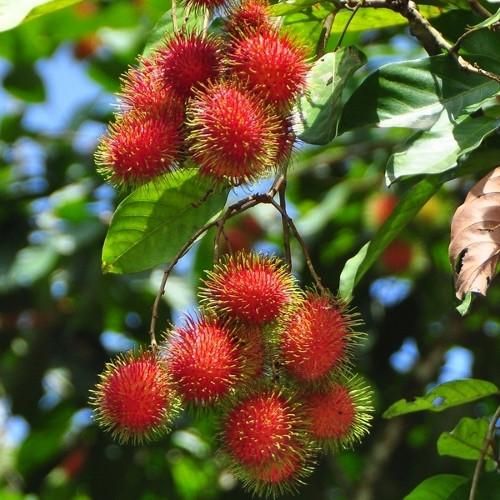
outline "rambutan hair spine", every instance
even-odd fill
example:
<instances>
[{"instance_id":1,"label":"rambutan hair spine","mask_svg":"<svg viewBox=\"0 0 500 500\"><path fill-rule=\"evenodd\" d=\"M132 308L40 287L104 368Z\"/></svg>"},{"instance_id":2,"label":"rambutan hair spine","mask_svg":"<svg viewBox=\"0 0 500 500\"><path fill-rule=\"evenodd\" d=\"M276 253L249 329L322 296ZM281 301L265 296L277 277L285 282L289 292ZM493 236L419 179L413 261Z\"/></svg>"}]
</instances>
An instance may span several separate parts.
<instances>
[{"instance_id":1,"label":"rambutan hair spine","mask_svg":"<svg viewBox=\"0 0 500 500\"><path fill-rule=\"evenodd\" d=\"M297 308L302 299L302 293L295 278L282 260L277 257L251 252L242 251L232 255L225 255L215 264L212 270L208 271L199 291L202 307L207 310L227 318L237 323L257 325L273 331L278 329Z\"/></svg>"},{"instance_id":2,"label":"rambutan hair spine","mask_svg":"<svg viewBox=\"0 0 500 500\"><path fill-rule=\"evenodd\" d=\"M369 432L374 410L373 402L374 398L373 390L360 374L341 375L322 387L311 391L303 392L300 397L303 407L309 435L312 441L319 446L326 452L335 453L342 449L351 448L365 437Z\"/></svg>"},{"instance_id":3,"label":"rambutan hair spine","mask_svg":"<svg viewBox=\"0 0 500 500\"><path fill-rule=\"evenodd\" d=\"M172 383L167 369L153 350L138 349L121 354L106 364L104 370L99 376L99 380L95 388L90 391L90 404L93 410L94 417L99 426L112 434L112 437L122 444L128 443L139 444L157 439L169 432L181 408L180 401Z\"/></svg>"},{"instance_id":4,"label":"rambutan hair spine","mask_svg":"<svg viewBox=\"0 0 500 500\"><path fill-rule=\"evenodd\" d=\"M162 360L170 374L172 381L184 403L194 408L213 407L231 395L245 379L247 367L244 356L244 346L236 334L233 325L223 319L201 313L198 317L186 316L181 326L172 327L168 330L159 346Z\"/></svg>"},{"instance_id":5,"label":"rambutan hair spine","mask_svg":"<svg viewBox=\"0 0 500 500\"><path fill-rule=\"evenodd\" d=\"M278 171L277 158L281 126L278 114L273 107L265 103L238 81L233 79L223 79L203 86L194 92L194 98L189 102L187 111L188 143L189 151L195 163L199 165L201 174L217 183L227 183L235 185L251 182Z\"/></svg>"},{"instance_id":6,"label":"rambutan hair spine","mask_svg":"<svg viewBox=\"0 0 500 500\"><path fill-rule=\"evenodd\" d=\"M268 380L262 380L238 392L225 402L219 421L219 436L221 460L243 484L247 490L254 494L275 497L288 492L295 492L307 476L312 472L319 449L308 437L305 416L294 391L282 386L277 386Z\"/></svg>"},{"instance_id":7,"label":"rambutan hair spine","mask_svg":"<svg viewBox=\"0 0 500 500\"><path fill-rule=\"evenodd\" d=\"M350 374L356 349L366 339L366 334L359 329L362 324L359 314L350 307L347 302L325 289L319 291L315 288L311 288L305 291L303 300L295 311L288 318L288 322L282 329L280 333L279 345L280 359L291 382L300 385L306 384L312 388L321 387L343 374Z\"/></svg>"}]
</instances>

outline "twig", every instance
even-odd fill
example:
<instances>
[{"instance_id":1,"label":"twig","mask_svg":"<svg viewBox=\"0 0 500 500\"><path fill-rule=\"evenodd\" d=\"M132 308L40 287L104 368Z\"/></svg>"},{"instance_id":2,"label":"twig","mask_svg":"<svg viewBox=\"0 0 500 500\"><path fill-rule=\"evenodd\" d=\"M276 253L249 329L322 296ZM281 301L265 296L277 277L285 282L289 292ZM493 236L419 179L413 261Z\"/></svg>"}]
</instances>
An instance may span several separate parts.
<instances>
[{"instance_id":1,"label":"twig","mask_svg":"<svg viewBox=\"0 0 500 500\"><path fill-rule=\"evenodd\" d=\"M468 0L469 6L470 4L471 9L480 15L486 18L490 17L492 15L488 9L487 9L476 0Z\"/></svg>"},{"instance_id":2,"label":"twig","mask_svg":"<svg viewBox=\"0 0 500 500\"><path fill-rule=\"evenodd\" d=\"M337 9L327 15L328 16L324 19L322 28L318 42L316 52L318 58L322 57L325 53L326 47L337 12Z\"/></svg>"},{"instance_id":3,"label":"twig","mask_svg":"<svg viewBox=\"0 0 500 500\"><path fill-rule=\"evenodd\" d=\"M279 203L282 210L281 214L283 233L284 254L287 265L288 271L291 272L292 268L292 262L290 240L290 230L289 225L287 219L288 215L286 205L286 184L287 186L286 176L287 172L285 167L283 175L283 181L279 189Z\"/></svg>"},{"instance_id":4,"label":"twig","mask_svg":"<svg viewBox=\"0 0 500 500\"><path fill-rule=\"evenodd\" d=\"M177 10L176 4L176 0L171 0L171 13L173 29L174 33L177 33L178 29L177 15L176 8Z\"/></svg>"},{"instance_id":5,"label":"twig","mask_svg":"<svg viewBox=\"0 0 500 500\"><path fill-rule=\"evenodd\" d=\"M316 285L320 292L326 293L326 289L323 285L320 278L315 269L312 263L309 252L305 243L296 226L293 221L277 202L272 198L267 200L267 202L274 206L276 210L280 212L282 216L286 221L289 227L295 238L301 247L304 257L306 264L313 279Z\"/></svg>"},{"instance_id":6,"label":"twig","mask_svg":"<svg viewBox=\"0 0 500 500\"><path fill-rule=\"evenodd\" d=\"M348 28L359 9L361 7L365 4L365 0L360 0L353 9L349 18L346 23L344 27L334 50L336 52L341 45Z\"/></svg>"},{"instance_id":7,"label":"twig","mask_svg":"<svg viewBox=\"0 0 500 500\"><path fill-rule=\"evenodd\" d=\"M496 425L497 421L500 417L500 405L497 409L490 422L487 434L485 438L484 444L482 449L478 460L476 464L473 476L471 488L469 496L469 500L475 500L480 476L488 450L492 445L494 438L496 430Z\"/></svg>"}]
</instances>

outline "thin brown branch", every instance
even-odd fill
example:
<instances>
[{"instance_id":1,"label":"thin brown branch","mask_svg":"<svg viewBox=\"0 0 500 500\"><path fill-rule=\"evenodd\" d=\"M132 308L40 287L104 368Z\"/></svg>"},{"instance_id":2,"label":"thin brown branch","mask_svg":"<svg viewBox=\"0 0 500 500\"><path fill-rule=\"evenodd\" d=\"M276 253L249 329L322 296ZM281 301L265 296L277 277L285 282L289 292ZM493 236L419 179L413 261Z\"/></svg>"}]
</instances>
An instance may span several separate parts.
<instances>
[{"instance_id":1,"label":"thin brown branch","mask_svg":"<svg viewBox=\"0 0 500 500\"><path fill-rule=\"evenodd\" d=\"M493 448L493 444L496 431L496 424L500 416L500 405L497 409L490 422L487 434L485 438L484 444L482 449L478 460L476 464L473 476L471 488L469 496L469 500L475 500L481 472L483 468L485 459L489 449Z\"/></svg>"},{"instance_id":2,"label":"thin brown branch","mask_svg":"<svg viewBox=\"0 0 500 500\"><path fill-rule=\"evenodd\" d=\"M287 183L286 176L287 172L286 167L283 174L283 181L280 186L279 191L279 203L282 210L281 214L283 234L283 240L285 261L287 264L288 269L291 273L292 267L292 262L290 240L290 228L287 220L288 214L287 215L286 198L286 187Z\"/></svg>"},{"instance_id":3,"label":"thin brown branch","mask_svg":"<svg viewBox=\"0 0 500 500\"><path fill-rule=\"evenodd\" d=\"M337 11L338 10L334 10L327 15L323 22L322 28L318 42L316 52L317 57L320 58L325 54L326 48Z\"/></svg>"},{"instance_id":4,"label":"thin brown branch","mask_svg":"<svg viewBox=\"0 0 500 500\"><path fill-rule=\"evenodd\" d=\"M323 285L319 276L316 271L314 267L307 247L294 222L282 208L274 199L271 198L266 201L271 204L281 213L282 217L286 220L289 227L295 238L301 247L307 267L316 285L320 292L325 293L326 289Z\"/></svg>"},{"instance_id":5,"label":"thin brown branch","mask_svg":"<svg viewBox=\"0 0 500 500\"><path fill-rule=\"evenodd\" d=\"M482 5L481 5L479 1L475 0L468 0L468 2L472 10L483 17L487 18L491 16L492 15L488 9L487 9Z\"/></svg>"}]
</instances>

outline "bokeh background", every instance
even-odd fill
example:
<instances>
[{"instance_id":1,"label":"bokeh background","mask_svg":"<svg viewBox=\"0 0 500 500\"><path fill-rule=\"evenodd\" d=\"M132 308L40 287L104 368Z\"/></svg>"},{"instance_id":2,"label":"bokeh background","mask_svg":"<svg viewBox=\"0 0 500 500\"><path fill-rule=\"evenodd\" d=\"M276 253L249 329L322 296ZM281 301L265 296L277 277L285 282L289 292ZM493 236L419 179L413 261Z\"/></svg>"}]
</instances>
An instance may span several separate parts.
<instances>
[{"instance_id":1,"label":"bokeh background","mask_svg":"<svg viewBox=\"0 0 500 500\"><path fill-rule=\"evenodd\" d=\"M101 274L100 253L110 216L121 197L95 171L93 151L113 112L120 75L142 50L152 26L169 6L167 0L83 1L47 16L34 19L0 35L0 429L0 499L122 500L248 498L233 477L219 465L215 452L213 415L183 416L171 435L155 444L137 447L115 445L92 421L87 395L107 359L146 341L150 312L162 270L126 276ZM417 414L385 422L380 415L395 400L421 394L434 384L467 376L499 381L500 285L492 285L487 298L476 301L466 319L457 314L450 266L447 255L450 218L474 179L458 179L443 186L356 288L353 302L362 314L369 337L358 356L357 368L372 384L376 394L376 414L371 435L357 448L323 460L297 498L312 499L400 499L427 476L447 471L471 476L474 463L438 456L435 444L440 432L452 430L461 416L491 415L494 402L487 400L439 414ZM331 289L336 291L342 266L374 233L408 185L385 189L383 170L390 153L408 136L407 130L366 130L344 134L328 147L296 147L288 193L291 212L310 249L319 273ZM211 244L207 238L180 262L168 283L161 320L177 323L195 306L195 291L203 270L211 267ZM359 80L382 63L422 56L423 51L402 26L350 34L345 42L358 44L370 61L356 76ZM228 234L233 247L281 253L281 222L268 208L258 207L230 224ZM305 286L310 282L298 248L293 248L295 269ZM265 187L265 183L231 193L231 199Z\"/></svg>"}]
</instances>

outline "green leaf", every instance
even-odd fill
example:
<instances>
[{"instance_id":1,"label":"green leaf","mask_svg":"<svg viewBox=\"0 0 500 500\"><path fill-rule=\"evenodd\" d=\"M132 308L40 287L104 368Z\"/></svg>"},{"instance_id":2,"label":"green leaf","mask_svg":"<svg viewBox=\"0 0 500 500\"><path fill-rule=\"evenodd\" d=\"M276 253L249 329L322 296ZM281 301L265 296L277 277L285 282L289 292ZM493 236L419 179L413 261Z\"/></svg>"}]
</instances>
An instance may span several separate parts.
<instances>
[{"instance_id":1,"label":"green leaf","mask_svg":"<svg viewBox=\"0 0 500 500\"><path fill-rule=\"evenodd\" d=\"M468 292L465 296L463 300L460 305L456 307L457 313L458 311L461 316L465 316L468 312L472 303L473 296L471 292Z\"/></svg>"},{"instance_id":2,"label":"green leaf","mask_svg":"<svg viewBox=\"0 0 500 500\"><path fill-rule=\"evenodd\" d=\"M442 112L440 117L428 131L421 132L412 137L404 150L396 153L389 160L386 173L386 179L389 184L396 181L402 177L423 174L437 174L455 167L460 156L477 148L485 137L493 133L500 125L500 120L482 116L467 116L455 122L451 120L446 112Z\"/></svg>"},{"instance_id":3,"label":"green leaf","mask_svg":"<svg viewBox=\"0 0 500 500\"><path fill-rule=\"evenodd\" d=\"M397 416L420 411L425 411L440 412L452 407L481 399L487 396L493 395L498 393L498 388L492 383L487 381L476 379L464 379L444 383L433 388L424 397L416 397L413 401L409 401L402 399L390 406L383 414L383 418L392 418Z\"/></svg>"},{"instance_id":4,"label":"green leaf","mask_svg":"<svg viewBox=\"0 0 500 500\"><path fill-rule=\"evenodd\" d=\"M426 479L421 483L404 498L404 500L447 500L461 486L469 480L467 478L462 476L449 474L440 474Z\"/></svg>"},{"instance_id":5,"label":"green leaf","mask_svg":"<svg viewBox=\"0 0 500 500\"><path fill-rule=\"evenodd\" d=\"M0 32L9 30L26 21L40 16L45 15L73 4L80 2L82 0L0 0Z\"/></svg>"},{"instance_id":6,"label":"green leaf","mask_svg":"<svg viewBox=\"0 0 500 500\"><path fill-rule=\"evenodd\" d=\"M351 299L354 288L369 269L376 261L383 251L389 244L406 225L409 221L413 219L420 209L433 195L440 187L442 183L441 179L437 177L423 179L418 183L403 197L390 216L385 222L371 241L367 243L359 250L357 254L347 261L340 275L339 288L339 294L347 300Z\"/></svg>"},{"instance_id":7,"label":"green leaf","mask_svg":"<svg viewBox=\"0 0 500 500\"><path fill-rule=\"evenodd\" d=\"M185 242L223 207L227 196L227 191L209 194L212 184L199 176L197 169L186 169L166 175L160 183L156 180L142 186L125 198L118 207L113 217L104 244L102 256L102 264L104 272L125 273L143 271L168 261L175 256Z\"/></svg>"},{"instance_id":8,"label":"green leaf","mask_svg":"<svg viewBox=\"0 0 500 500\"><path fill-rule=\"evenodd\" d=\"M385 65L373 73L358 87L345 106L340 124L341 133L362 126L375 125L379 127L405 127L426 130L433 125L444 111L453 119L479 108L482 101L500 91L500 84L490 79L463 71L455 62L445 55L440 55L413 61L407 61ZM476 57L475 61L482 67L494 71L500 71L500 63L487 57Z\"/></svg>"},{"instance_id":9,"label":"green leaf","mask_svg":"<svg viewBox=\"0 0 500 500\"><path fill-rule=\"evenodd\" d=\"M295 131L300 139L310 144L323 145L329 143L335 136L339 118L342 110L341 103L342 92L351 75L367 61L364 54L354 47L347 47L334 52L325 54L313 65L308 75L307 94L300 99L296 109L298 120Z\"/></svg>"},{"instance_id":10,"label":"green leaf","mask_svg":"<svg viewBox=\"0 0 500 500\"><path fill-rule=\"evenodd\" d=\"M497 148L487 148L483 150L477 150L472 153L457 167L435 176L427 176L412 186L370 242L366 243L358 252L358 253L346 262L340 276L339 289L339 294L347 300L351 298L355 287L389 244L418 212L423 205L438 191L442 184L454 178L472 173L476 174L487 171L498 164L498 156L499 152Z\"/></svg>"},{"instance_id":11,"label":"green leaf","mask_svg":"<svg viewBox=\"0 0 500 500\"><path fill-rule=\"evenodd\" d=\"M441 434L437 442L437 448L439 455L446 455L468 460L478 460L482 452L489 427L489 422L488 418L482 418L476 419L463 417L451 432L445 432ZM486 456L493 459L491 447Z\"/></svg>"},{"instance_id":12,"label":"green leaf","mask_svg":"<svg viewBox=\"0 0 500 500\"><path fill-rule=\"evenodd\" d=\"M487 18L481 22L475 25L470 28L470 31L490 27L496 24L500 23L500 8L496 13Z\"/></svg>"}]
</instances>

